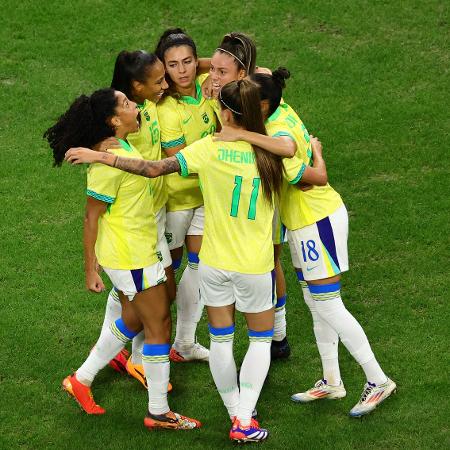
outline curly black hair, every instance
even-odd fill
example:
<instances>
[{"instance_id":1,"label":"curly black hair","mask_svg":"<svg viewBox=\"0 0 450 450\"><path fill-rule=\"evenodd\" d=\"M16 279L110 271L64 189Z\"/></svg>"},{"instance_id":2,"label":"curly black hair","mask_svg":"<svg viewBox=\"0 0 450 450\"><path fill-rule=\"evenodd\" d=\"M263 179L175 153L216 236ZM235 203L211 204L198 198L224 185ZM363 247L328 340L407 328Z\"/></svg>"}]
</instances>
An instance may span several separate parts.
<instances>
[{"instance_id":1,"label":"curly black hair","mask_svg":"<svg viewBox=\"0 0 450 450\"><path fill-rule=\"evenodd\" d=\"M115 109L117 105L117 99L115 95L115 90L110 88L105 88L96 91L89 96L83 95L79 96L70 106L66 112L60 116L56 123L46 131L43 136L48 142L53 151L54 166L61 166L66 152L70 147L86 147L91 148L96 144L109 137L114 136L115 130L109 122L109 120L115 113Z\"/></svg>"}]
</instances>

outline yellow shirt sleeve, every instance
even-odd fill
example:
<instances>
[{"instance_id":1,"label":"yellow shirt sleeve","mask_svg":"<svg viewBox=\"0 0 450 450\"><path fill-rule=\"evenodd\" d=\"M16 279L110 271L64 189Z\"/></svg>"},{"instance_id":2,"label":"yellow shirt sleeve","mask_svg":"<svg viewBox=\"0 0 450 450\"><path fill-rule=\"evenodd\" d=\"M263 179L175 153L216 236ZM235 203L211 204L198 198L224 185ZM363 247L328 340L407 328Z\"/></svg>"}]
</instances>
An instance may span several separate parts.
<instances>
[{"instance_id":1,"label":"yellow shirt sleeve","mask_svg":"<svg viewBox=\"0 0 450 450\"><path fill-rule=\"evenodd\" d=\"M119 188L125 173L122 171L106 165L96 163L89 166L87 173L87 195L103 202L111 204L115 202Z\"/></svg>"},{"instance_id":2,"label":"yellow shirt sleeve","mask_svg":"<svg viewBox=\"0 0 450 450\"><path fill-rule=\"evenodd\" d=\"M177 111L175 104L176 100L170 97L167 97L162 104L157 106L158 115L161 132L161 145L162 149L172 148L186 143L185 138L180 121L180 117Z\"/></svg>"},{"instance_id":3,"label":"yellow shirt sleeve","mask_svg":"<svg viewBox=\"0 0 450 450\"><path fill-rule=\"evenodd\" d=\"M290 184L294 184L298 183L300 179L301 179L306 168L306 165L302 159L297 156L290 158L283 158L282 162L284 169L284 176Z\"/></svg>"},{"instance_id":4,"label":"yellow shirt sleeve","mask_svg":"<svg viewBox=\"0 0 450 450\"><path fill-rule=\"evenodd\" d=\"M186 177L190 174L195 173L199 173L207 164L212 153L211 150L213 143L210 135L190 145L183 149L175 155L180 163L180 172L181 176Z\"/></svg>"}]
</instances>

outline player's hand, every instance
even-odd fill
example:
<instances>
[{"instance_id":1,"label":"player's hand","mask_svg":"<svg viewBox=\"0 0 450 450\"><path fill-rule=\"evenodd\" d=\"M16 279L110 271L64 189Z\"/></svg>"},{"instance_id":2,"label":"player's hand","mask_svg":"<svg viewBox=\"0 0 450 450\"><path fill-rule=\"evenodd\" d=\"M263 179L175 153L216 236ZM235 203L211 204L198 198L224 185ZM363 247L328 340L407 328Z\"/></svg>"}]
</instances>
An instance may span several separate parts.
<instances>
[{"instance_id":1,"label":"player's hand","mask_svg":"<svg viewBox=\"0 0 450 450\"><path fill-rule=\"evenodd\" d=\"M74 147L76 148L71 148L66 152L65 156L65 160L71 164L82 164L86 163L88 164L93 163L98 161L98 152L87 148L81 147Z\"/></svg>"},{"instance_id":2,"label":"player's hand","mask_svg":"<svg viewBox=\"0 0 450 450\"><path fill-rule=\"evenodd\" d=\"M86 289L92 292L100 293L101 292L105 290L105 286L102 279L98 273L94 271L90 272L86 272Z\"/></svg>"},{"instance_id":3,"label":"player's hand","mask_svg":"<svg viewBox=\"0 0 450 450\"><path fill-rule=\"evenodd\" d=\"M312 135L310 135L310 140L312 148L313 156L313 157L316 156L322 157L322 144L318 138Z\"/></svg>"},{"instance_id":4,"label":"player's hand","mask_svg":"<svg viewBox=\"0 0 450 450\"><path fill-rule=\"evenodd\" d=\"M272 75L272 71L269 68L256 66L255 69L255 73L260 73L265 74Z\"/></svg>"},{"instance_id":5,"label":"player's hand","mask_svg":"<svg viewBox=\"0 0 450 450\"><path fill-rule=\"evenodd\" d=\"M241 140L240 134L238 129L226 125L222 125L222 128L220 132L214 134L213 139L213 141L221 141L232 142L236 141Z\"/></svg>"},{"instance_id":6,"label":"player's hand","mask_svg":"<svg viewBox=\"0 0 450 450\"><path fill-rule=\"evenodd\" d=\"M207 98L205 99L210 99L213 97L212 82L211 78L208 74L208 76L204 81L202 84L201 88L203 97Z\"/></svg>"},{"instance_id":7,"label":"player's hand","mask_svg":"<svg viewBox=\"0 0 450 450\"><path fill-rule=\"evenodd\" d=\"M308 183L300 182L295 185L297 188L304 192L311 190L313 187L314 186Z\"/></svg>"},{"instance_id":8,"label":"player's hand","mask_svg":"<svg viewBox=\"0 0 450 450\"><path fill-rule=\"evenodd\" d=\"M93 146L93 150L97 151L106 152L108 149L121 148L121 146L117 138L113 137L109 137L100 142Z\"/></svg>"}]
</instances>

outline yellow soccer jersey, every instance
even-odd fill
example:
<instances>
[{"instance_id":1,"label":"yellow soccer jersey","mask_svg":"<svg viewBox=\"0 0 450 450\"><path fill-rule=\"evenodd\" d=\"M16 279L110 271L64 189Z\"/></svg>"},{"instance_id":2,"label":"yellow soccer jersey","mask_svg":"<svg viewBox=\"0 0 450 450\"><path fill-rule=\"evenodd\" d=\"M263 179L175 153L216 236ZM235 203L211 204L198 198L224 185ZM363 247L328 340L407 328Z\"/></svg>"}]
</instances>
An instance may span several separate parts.
<instances>
[{"instance_id":1,"label":"yellow soccer jersey","mask_svg":"<svg viewBox=\"0 0 450 450\"><path fill-rule=\"evenodd\" d=\"M156 252L157 232L149 179L135 175L101 164L93 164L88 167L87 180L87 195L109 204L107 210L99 219L98 226L98 234L95 247L95 251L99 264L107 268L127 270L139 269L156 263L158 259ZM109 150L114 154L124 157L143 159L139 152L125 141L120 140L122 148Z\"/></svg>"},{"instance_id":2,"label":"yellow soccer jersey","mask_svg":"<svg viewBox=\"0 0 450 450\"><path fill-rule=\"evenodd\" d=\"M155 161L161 160L160 130L157 113L156 104L145 99L144 105L138 105L140 112L140 116L141 122L139 131L128 135L126 140L131 144L139 151L144 159ZM152 189L154 209L155 212L159 211L167 202L167 192L163 176L151 179L150 184Z\"/></svg>"},{"instance_id":3,"label":"yellow soccer jersey","mask_svg":"<svg viewBox=\"0 0 450 450\"><path fill-rule=\"evenodd\" d=\"M290 230L298 229L314 223L328 216L339 208L343 203L339 194L328 184L324 186L315 186L307 191L302 191L291 184L284 182L282 190L280 212L283 224ZM312 166L312 153L309 135L303 123L293 109L287 103L282 103L272 115L267 119L265 124L268 135L273 136L288 136L296 142L297 146L296 156L304 161L306 165ZM286 158L282 161L285 167L296 163ZM304 169L299 174L296 181L300 180Z\"/></svg>"},{"instance_id":4,"label":"yellow soccer jersey","mask_svg":"<svg viewBox=\"0 0 450 450\"><path fill-rule=\"evenodd\" d=\"M267 202L263 195L260 179L255 162L255 156L251 145L243 141L233 142L213 141L210 135L178 152L176 156L180 164L182 177L194 173L198 173L202 187L205 207L205 223L203 239L199 257L204 263L216 268L248 274L259 274L266 273L274 268L272 234L272 222L274 211L273 203ZM301 166L300 162L287 176L295 178Z\"/></svg>"},{"instance_id":5,"label":"yellow soccer jersey","mask_svg":"<svg viewBox=\"0 0 450 450\"><path fill-rule=\"evenodd\" d=\"M182 96L178 99L168 96L159 103L157 107L161 130L161 141L162 151L183 144L189 145L202 138L215 132L216 128L216 120L212 106L201 94L201 80L208 75L204 74L196 79L196 92L197 98ZM182 178L179 174L171 174L166 176L166 182L168 193L167 211L173 211L190 209L203 205L203 200L197 177Z\"/></svg>"}]
</instances>

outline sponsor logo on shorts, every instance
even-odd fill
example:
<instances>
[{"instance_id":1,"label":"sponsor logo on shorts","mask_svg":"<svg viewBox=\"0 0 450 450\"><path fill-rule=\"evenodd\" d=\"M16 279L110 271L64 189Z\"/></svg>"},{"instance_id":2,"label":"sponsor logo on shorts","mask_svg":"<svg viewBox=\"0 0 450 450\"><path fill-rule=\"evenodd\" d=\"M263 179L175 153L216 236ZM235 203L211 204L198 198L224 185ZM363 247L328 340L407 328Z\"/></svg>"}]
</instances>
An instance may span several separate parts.
<instances>
[{"instance_id":1,"label":"sponsor logo on shorts","mask_svg":"<svg viewBox=\"0 0 450 450\"><path fill-rule=\"evenodd\" d=\"M160 262L163 260L162 253L159 251L157 251L156 254Z\"/></svg>"},{"instance_id":2,"label":"sponsor logo on shorts","mask_svg":"<svg viewBox=\"0 0 450 450\"><path fill-rule=\"evenodd\" d=\"M312 267L307 267L306 269L308 272L313 270L318 267L320 266L317 265Z\"/></svg>"},{"instance_id":3,"label":"sponsor logo on shorts","mask_svg":"<svg viewBox=\"0 0 450 450\"><path fill-rule=\"evenodd\" d=\"M169 233L165 232L165 236L168 244L170 244L172 242L173 238L173 234L171 233Z\"/></svg>"}]
</instances>

